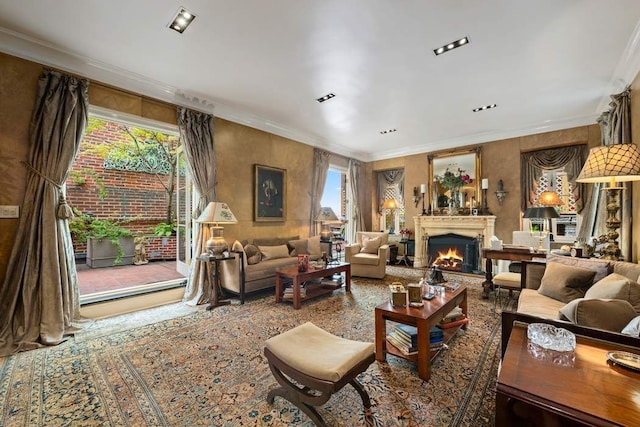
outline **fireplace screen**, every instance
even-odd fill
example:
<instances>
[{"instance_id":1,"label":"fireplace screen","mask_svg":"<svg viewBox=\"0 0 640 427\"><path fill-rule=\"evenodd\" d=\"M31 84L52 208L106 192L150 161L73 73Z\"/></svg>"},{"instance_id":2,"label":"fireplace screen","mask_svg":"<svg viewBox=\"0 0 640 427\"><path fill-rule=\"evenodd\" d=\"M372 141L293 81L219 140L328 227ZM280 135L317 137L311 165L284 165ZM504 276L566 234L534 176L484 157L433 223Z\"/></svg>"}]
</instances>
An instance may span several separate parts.
<instances>
[{"instance_id":1,"label":"fireplace screen","mask_svg":"<svg viewBox=\"0 0 640 427\"><path fill-rule=\"evenodd\" d=\"M478 272L479 268L479 247L478 238L464 236L452 233L435 236L430 236L428 240L428 254L431 266L435 266L441 270L471 273Z\"/></svg>"}]
</instances>

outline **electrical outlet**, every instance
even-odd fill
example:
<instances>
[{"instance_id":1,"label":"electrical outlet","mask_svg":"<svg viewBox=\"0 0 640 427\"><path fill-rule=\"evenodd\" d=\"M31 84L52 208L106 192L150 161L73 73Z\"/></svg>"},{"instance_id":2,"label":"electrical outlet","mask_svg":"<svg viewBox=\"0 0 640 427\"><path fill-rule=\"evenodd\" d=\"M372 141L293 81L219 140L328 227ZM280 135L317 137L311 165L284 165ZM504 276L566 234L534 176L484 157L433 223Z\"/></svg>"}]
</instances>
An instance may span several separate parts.
<instances>
[{"instance_id":1,"label":"electrical outlet","mask_svg":"<svg viewBox=\"0 0 640 427\"><path fill-rule=\"evenodd\" d=\"M0 218L19 218L19 206L5 205L0 205Z\"/></svg>"}]
</instances>

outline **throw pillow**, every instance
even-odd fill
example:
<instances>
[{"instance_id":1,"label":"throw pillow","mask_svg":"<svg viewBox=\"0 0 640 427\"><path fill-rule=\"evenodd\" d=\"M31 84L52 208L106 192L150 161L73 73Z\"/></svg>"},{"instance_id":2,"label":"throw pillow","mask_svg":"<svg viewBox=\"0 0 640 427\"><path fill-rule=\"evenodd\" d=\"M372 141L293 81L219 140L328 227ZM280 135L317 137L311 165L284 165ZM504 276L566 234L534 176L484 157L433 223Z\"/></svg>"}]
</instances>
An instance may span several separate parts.
<instances>
[{"instance_id":1,"label":"throw pillow","mask_svg":"<svg viewBox=\"0 0 640 427\"><path fill-rule=\"evenodd\" d=\"M619 299L629 301L636 311L640 313L640 285L624 276L617 273L612 273L596 283L586 291L585 298L590 299Z\"/></svg>"},{"instance_id":2,"label":"throw pillow","mask_svg":"<svg viewBox=\"0 0 640 427\"><path fill-rule=\"evenodd\" d=\"M320 243L320 239L321 237L322 236L319 235L311 237L308 240L308 254L311 256L320 256L322 255L322 251Z\"/></svg>"},{"instance_id":3,"label":"throw pillow","mask_svg":"<svg viewBox=\"0 0 640 427\"><path fill-rule=\"evenodd\" d=\"M266 261L271 259L286 258L290 257L289 251L285 243L284 245L272 246L258 246L258 248L262 254L262 261Z\"/></svg>"},{"instance_id":4,"label":"throw pillow","mask_svg":"<svg viewBox=\"0 0 640 427\"><path fill-rule=\"evenodd\" d=\"M613 299L589 299L579 298L570 302L560 309L560 314L565 318L574 324L616 332L621 332L630 321L637 316L636 312L628 301Z\"/></svg>"},{"instance_id":5,"label":"throw pillow","mask_svg":"<svg viewBox=\"0 0 640 427\"><path fill-rule=\"evenodd\" d=\"M248 262L246 253L241 242L237 240L233 243L231 250L235 252L239 252L243 254L243 261L245 268L248 264Z\"/></svg>"},{"instance_id":6,"label":"throw pillow","mask_svg":"<svg viewBox=\"0 0 640 427\"><path fill-rule=\"evenodd\" d=\"M308 239L301 239L299 240L291 240L286 244L290 250L290 256L296 256L302 254L309 254L308 245Z\"/></svg>"},{"instance_id":7,"label":"throw pillow","mask_svg":"<svg viewBox=\"0 0 640 427\"><path fill-rule=\"evenodd\" d=\"M624 334L629 335L635 337L640 337L640 316L637 316L629 322L622 330L621 332Z\"/></svg>"},{"instance_id":8,"label":"throw pillow","mask_svg":"<svg viewBox=\"0 0 640 427\"><path fill-rule=\"evenodd\" d=\"M612 272L612 265L610 261L598 259L569 257L563 256L552 256L547 261L547 263L561 263L567 265L578 267L581 267L596 271L596 275L593 279L594 283L604 278Z\"/></svg>"},{"instance_id":9,"label":"throw pillow","mask_svg":"<svg viewBox=\"0 0 640 427\"><path fill-rule=\"evenodd\" d=\"M538 292L545 296L567 303L574 299L583 297L587 288L592 285L596 272L586 268L572 266L554 262L547 264Z\"/></svg>"},{"instance_id":10,"label":"throw pillow","mask_svg":"<svg viewBox=\"0 0 640 427\"><path fill-rule=\"evenodd\" d=\"M260 262L262 258L262 255L257 246L250 244L244 246L244 248L247 258L247 263L248 265L252 265L256 264Z\"/></svg>"},{"instance_id":11,"label":"throw pillow","mask_svg":"<svg viewBox=\"0 0 640 427\"><path fill-rule=\"evenodd\" d=\"M380 237L370 238L366 236L362 236L362 246L361 253L377 254L379 248L381 244L381 240Z\"/></svg>"}]
</instances>

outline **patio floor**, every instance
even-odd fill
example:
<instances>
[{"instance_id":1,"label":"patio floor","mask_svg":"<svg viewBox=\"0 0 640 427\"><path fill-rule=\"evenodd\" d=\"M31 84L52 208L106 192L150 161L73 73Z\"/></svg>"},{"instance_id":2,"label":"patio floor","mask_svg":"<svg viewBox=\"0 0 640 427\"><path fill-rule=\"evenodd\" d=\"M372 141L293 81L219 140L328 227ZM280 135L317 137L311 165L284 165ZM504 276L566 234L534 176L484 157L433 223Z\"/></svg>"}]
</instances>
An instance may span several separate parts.
<instances>
[{"instance_id":1,"label":"patio floor","mask_svg":"<svg viewBox=\"0 0 640 427\"><path fill-rule=\"evenodd\" d=\"M176 271L176 261L157 261L142 265L134 265L118 266L102 268L90 268L85 264L80 264L76 265L79 284L79 295L83 295L120 289L125 289L130 287L184 278L184 276Z\"/></svg>"}]
</instances>

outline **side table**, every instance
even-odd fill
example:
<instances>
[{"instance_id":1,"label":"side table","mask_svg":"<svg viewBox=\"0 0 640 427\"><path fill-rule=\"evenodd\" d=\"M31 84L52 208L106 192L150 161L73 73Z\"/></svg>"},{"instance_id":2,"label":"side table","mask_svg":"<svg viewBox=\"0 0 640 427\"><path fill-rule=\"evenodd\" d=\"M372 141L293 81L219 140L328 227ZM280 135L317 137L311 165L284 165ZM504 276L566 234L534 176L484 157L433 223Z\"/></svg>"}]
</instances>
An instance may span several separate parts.
<instances>
[{"instance_id":1,"label":"side table","mask_svg":"<svg viewBox=\"0 0 640 427\"><path fill-rule=\"evenodd\" d=\"M229 299L221 300L220 295L222 291L220 280L219 265L220 262L237 259L235 257L227 255L221 257L217 257L207 254L201 254L197 259L205 264L207 272L207 276L211 292L209 305L206 310L210 310L219 306L231 304Z\"/></svg>"}]
</instances>

